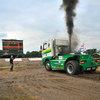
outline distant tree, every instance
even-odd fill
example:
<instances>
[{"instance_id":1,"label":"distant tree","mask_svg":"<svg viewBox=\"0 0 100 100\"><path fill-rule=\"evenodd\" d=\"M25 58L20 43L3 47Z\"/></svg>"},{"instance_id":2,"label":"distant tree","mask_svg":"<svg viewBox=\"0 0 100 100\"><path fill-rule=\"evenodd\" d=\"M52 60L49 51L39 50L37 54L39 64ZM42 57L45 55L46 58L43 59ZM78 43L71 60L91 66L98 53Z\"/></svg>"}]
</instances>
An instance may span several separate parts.
<instances>
[{"instance_id":1,"label":"distant tree","mask_svg":"<svg viewBox=\"0 0 100 100\"><path fill-rule=\"evenodd\" d=\"M30 57L30 52L28 50L25 55L24 53L25 57Z\"/></svg>"},{"instance_id":2,"label":"distant tree","mask_svg":"<svg viewBox=\"0 0 100 100\"><path fill-rule=\"evenodd\" d=\"M33 51L31 52L27 51L25 55L24 53L25 57L41 57L42 55L41 56L41 51Z\"/></svg>"}]
</instances>

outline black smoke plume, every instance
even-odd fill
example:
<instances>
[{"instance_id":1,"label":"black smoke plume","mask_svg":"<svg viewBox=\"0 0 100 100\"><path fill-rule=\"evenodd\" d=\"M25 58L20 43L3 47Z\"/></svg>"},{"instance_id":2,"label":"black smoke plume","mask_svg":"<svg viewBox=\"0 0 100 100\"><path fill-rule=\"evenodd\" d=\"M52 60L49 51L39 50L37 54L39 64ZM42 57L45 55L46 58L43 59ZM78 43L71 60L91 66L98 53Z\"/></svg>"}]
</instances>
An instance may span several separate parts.
<instances>
[{"instance_id":1,"label":"black smoke plume","mask_svg":"<svg viewBox=\"0 0 100 100\"><path fill-rule=\"evenodd\" d=\"M71 52L71 37L73 33L73 29L74 25L73 22L74 24L74 18L76 15L76 13L74 11L78 2L78 0L63 0L63 2L61 6L61 10L63 8L65 11L65 16L66 24L69 36L69 52Z\"/></svg>"}]
</instances>

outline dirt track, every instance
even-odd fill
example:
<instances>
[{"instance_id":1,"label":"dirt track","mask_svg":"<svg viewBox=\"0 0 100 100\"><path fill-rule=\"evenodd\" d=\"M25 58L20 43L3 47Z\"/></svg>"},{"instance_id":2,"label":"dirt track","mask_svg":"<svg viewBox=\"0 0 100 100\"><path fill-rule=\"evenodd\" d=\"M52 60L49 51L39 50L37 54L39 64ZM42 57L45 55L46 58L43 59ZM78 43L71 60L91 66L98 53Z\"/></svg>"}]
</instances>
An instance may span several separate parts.
<instances>
[{"instance_id":1,"label":"dirt track","mask_svg":"<svg viewBox=\"0 0 100 100\"><path fill-rule=\"evenodd\" d=\"M64 71L49 71L51 72L46 71L44 67L35 67L29 66L31 67L18 68L14 68L14 71L12 72L9 71L9 69L0 70L0 88L2 88L2 91L0 89L0 97L3 96L3 97L12 95L7 92L8 91L1 92L3 91L3 87L5 89L6 87L6 90L10 88L8 87L12 87L14 89L18 88L17 87L22 90L23 93L29 95L27 96L38 98L36 99L51 100L100 100L100 66L94 74L89 73L72 76L68 76ZM7 95L8 94L10 95Z\"/></svg>"}]
</instances>

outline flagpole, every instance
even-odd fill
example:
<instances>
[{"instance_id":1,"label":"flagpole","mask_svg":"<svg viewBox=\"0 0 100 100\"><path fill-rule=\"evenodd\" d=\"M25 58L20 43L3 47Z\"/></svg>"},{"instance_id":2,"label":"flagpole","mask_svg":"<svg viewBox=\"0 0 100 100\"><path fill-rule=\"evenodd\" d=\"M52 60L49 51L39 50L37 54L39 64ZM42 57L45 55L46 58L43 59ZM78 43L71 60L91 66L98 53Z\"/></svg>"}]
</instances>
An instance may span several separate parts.
<instances>
[{"instance_id":1,"label":"flagpole","mask_svg":"<svg viewBox=\"0 0 100 100\"><path fill-rule=\"evenodd\" d=\"M84 42L83 45L84 47Z\"/></svg>"}]
</instances>

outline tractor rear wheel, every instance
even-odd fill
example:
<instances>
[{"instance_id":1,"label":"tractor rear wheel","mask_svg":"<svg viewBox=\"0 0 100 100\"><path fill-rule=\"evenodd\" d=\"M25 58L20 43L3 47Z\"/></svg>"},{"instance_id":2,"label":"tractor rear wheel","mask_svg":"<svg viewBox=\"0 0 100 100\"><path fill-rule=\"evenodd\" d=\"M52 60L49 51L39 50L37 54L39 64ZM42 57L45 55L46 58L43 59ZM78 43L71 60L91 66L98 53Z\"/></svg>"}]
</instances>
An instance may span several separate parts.
<instances>
[{"instance_id":1,"label":"tractor rear wheel","mask_svg":"<svg viewBox=\"0 0 100 100\"><path fill-rule=\"evenodd\" d=\"M79 62L75 60L71 60L67 62L65 66L65 68L67 75L72 75L79 74L80 73L80 69Z\"/></svg>"}]
</instances>

